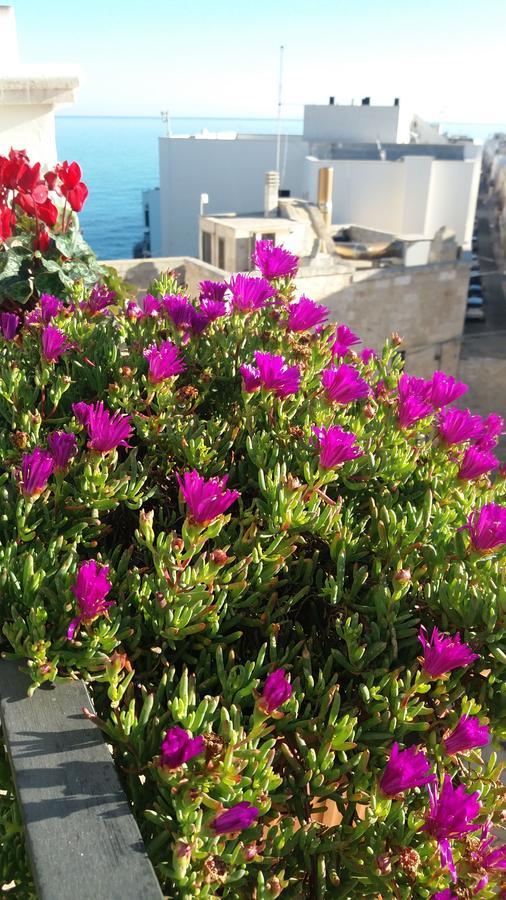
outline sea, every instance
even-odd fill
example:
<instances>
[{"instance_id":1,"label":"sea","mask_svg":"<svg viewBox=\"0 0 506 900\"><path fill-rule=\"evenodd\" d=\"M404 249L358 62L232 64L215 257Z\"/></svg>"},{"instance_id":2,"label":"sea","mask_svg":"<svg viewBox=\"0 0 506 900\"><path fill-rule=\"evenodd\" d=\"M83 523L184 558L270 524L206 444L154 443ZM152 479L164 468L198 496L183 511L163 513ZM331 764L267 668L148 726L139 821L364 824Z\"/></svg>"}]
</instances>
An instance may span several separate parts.
<instances>
[{"instance_id":1,"label":"sea","mask_svg":"<svg viewBox=\"0 0 506 900\"><path fill-rule=\"evenodd\" d=\"M167 133L167 124L158 117L119 117L62 115L56 118L57 147L60 160L77 160L83 171L83 177L89 188L89 197L79 217L84 236L99 259L132 258L134 245L142 239L143 223L141 196L143 189L158 187L158 138ZM222 131L275 134L278 127L277 119L233 118L180 118L170 119L170 131L175 134L194 134L206 129L211 132ZM470 136L477 140L484 140L493 133L506 130L505 123L476 124L442 123L443 129L455 134ZM302 120L283 118L281 131L285 134L302 134Z\"/></svg>"}]
</instances>

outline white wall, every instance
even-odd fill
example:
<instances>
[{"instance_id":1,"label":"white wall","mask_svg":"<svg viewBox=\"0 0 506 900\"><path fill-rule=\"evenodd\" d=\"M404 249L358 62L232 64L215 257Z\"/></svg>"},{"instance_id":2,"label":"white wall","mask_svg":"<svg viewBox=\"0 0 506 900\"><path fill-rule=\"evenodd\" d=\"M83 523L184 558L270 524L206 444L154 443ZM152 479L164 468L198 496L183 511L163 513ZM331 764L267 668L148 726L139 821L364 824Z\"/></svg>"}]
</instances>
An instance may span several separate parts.
<instances>
[{"instance_id":1,"label":"white wall","mask_svg":"<svg viewBox=\"0 0 506 900\"><path fill-rule=\"evenodd\" d=\"M476 164L472 161L464 161L434 160L432 164L424 233L433 235L441 225L445 225L454 230L458 244L469 245L471 241L472 235L476 198L473 204L473 188L476 178Z\"/></svg>"},{"instance_id":2,"label":"white wall","mask_svg":"<svg viewBox=\"0 0 506 900\"><path fill-rule=\"evenodd\" d=\"M322 140L329 141L374 142L378 139L383 142L398 142L399 116L400 106L371 106L305 105L304 110L304 125L303 136L305 140L312 141Z\"/></svg>"},{"instance_id":3,"label":"white wall","mask_svg":"<svg viewBox=\"0 0 506 900\"><path fill-rule=\"evenodd\" d=\"M51 168L57 161L57 154L54 115L54 107L46 105L29 105L25 104L20 106L8 105L0 105L0 154L6 155L12 146L15 149L24 149L32 161L39 161L44 167Z\"/></svg>"},{"instance_id":4,"label":"white wall","mask_svg":"<svg viewBox=\"0 0 506 900\"><path fill-rule=\"evenodd\" d=\"M276 135L245 139L203 139L159 138L161 221L161 252L165 255L199 255L198 230L201 193L209 194L209 203L204 207L207 215L232 211L242 214L262 211L264 199L264 174L275 166L276 154ZM282 187L290 190L292 195L300 196L303 186L303 168L307 145L298 137L289 137L286 143L286 166Z\"/></svg>"}]
</instances>

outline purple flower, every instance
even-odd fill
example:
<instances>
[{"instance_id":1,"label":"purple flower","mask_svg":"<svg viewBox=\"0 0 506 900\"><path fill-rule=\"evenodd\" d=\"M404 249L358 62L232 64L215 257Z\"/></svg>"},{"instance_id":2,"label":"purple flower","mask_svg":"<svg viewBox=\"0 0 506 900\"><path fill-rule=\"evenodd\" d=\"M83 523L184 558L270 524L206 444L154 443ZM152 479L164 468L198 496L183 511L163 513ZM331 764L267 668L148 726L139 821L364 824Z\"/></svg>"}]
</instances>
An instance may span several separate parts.
<instances>
[{"instance_id":1,"label":"purple flower","mask_svg":"<svg viewBox=\"0 0 506 900\"><path fill-rule=\"evenodd\" d=\"M200 281L200 297L201 301L205 300L218 301L223 301L228 288L227 282L216 282L208 280Z\"/></svg>"},{"instance_id":2,"label":"purple flower","mask_svg":"<svg viewBox=\"0 0 506 900\"><path fill-rule=\"evenodd\" d=\"M494 839L495 838L489 837L491 828L491 822L489 819L485 824L481 832L479 844L470 851L470 856L475 868L486 872L477 885L474 892L478 893L487 885L489 880L488 873L504 872L506 869L506 845L502 845L494 849L490 849Z\"/></svg>"},{"instance_id":3,"label":"purple flower","mask_svg":"<svg viewBox=\"0 0 506 900\"><path fill-rule=\"evenodd\" d=\"M256 242L255 250L252 256L252 262L254 266L260 270L263 277L270 280L282 277L292 277L296 274L299 262L299 258L283 248L274 246L273 240L260 240Z\"/></svg>"},{"instance_id":4,"label":"purple flower","mask_svg":"<svg viewBox=\"0 0 506 900\"><path fill-rule=\"evenodd\" d=\"M332 345L331 351L333 356L341 358L345 356L353 345L360 344L360 338L348 328L348 326L341 324L336 328L335 339Z\"/></svg>"},{"instance_id":5,"label":"purple flower","mask_svg":"<svg viewBox=\"0 0 506 900\"><path fill-rule=\"evenodd\" d=\"M166 313L172 321L176 328L186 329L190 329L192 325L195 310L190 300L186 297L179 295L167 295L162 299L163 307Z\"/></svg>"},{"instance_id":6,"label":"purple flower","mask_svg":"<svg viewBox=\"0 0 506 900\"><path fill-rule=\"evenodd\" d=\"M473 548L480 552L493 550L506 544L506 508L492 503L484 505L481 509L473 511L469 516L466 525L462 528L468 530Z\"/></svg>"},{"instance_id":7,"label":"purple flower","mask_svg":"<svg viewBox=\"0 0 506 900\"><path fill-rule=\"evenodd\" d=\"M97 283L93 288L87 301L82 301L80 304L80 308L85 311L94 314L101 312L108 307L113 304L116 298L116 293L113 291L108 289L106 285Z\"/></svg>"},{"instance_id":8,"label":"purple flower","mask_svg":"<svg viewBox=\"0 0 506 900\"><path fill-rule=\"evenodd\" d=\"M36 447L32 453L27 453L23 455L21 465L21 488L24 495L28 497L37 497L45 490L49 478L53 471L54 466L52 457L49 452Z\"/></svg>"},{"instance_id":9,"label":"purple flower","mask_svg":"<svg viewBox=\"0 0 506 900\"><path fill-rule=\"evenodd\" d=\"M364 347L360 352L359 356L362 361L367 366L372 359L378 359L378 355L375 350L369 347Z\"/></svg>"},{"instance_id":10,"label":"purple flower","mask_svg":"<svg viewBox=\"0 0 506 900\"><path fill-rule=\"evenodd\" d=\"M42 294L40 298L40 305L41 321L45 324L47 324L65 308L64 303L55 296L46 294Z\"/></svg>"},{"instance_id":11,"label":"purple flower","mask_svg":"<svg viewBox=\"0 0 506 900\"><path fill-rule=\"evenodd\" d=\"M67 639L72 640L78 627L84 622L86 624L90 623L101 614L106 614L109 607L114 605L114 601L108 601L104 599L112 587L108 578L109 566L99 566L95 559L80 564L75 584L71 588L72 592L76 598L79 614L70 622L67 633Z\"/></svg>"},{"instance_id":12,"label":"purple flower","mask_svg":"<svg viewBox=\"0 0 506 900\"><path fill-rule=\"evenodd\" d=\"M280 668L275 670L268 675L265 682L260 704L262 709L265 713L270 714L289 699L292 693L292 687L285 675L284 669Z\"/></svg>"},{"instance_id":13,"label":"purple flower","mask_svg":"<svg viewBox=\"0 0 506 900\"><path fill-rule=\"evenodd\" d=\"M453 892L451 888L448 888L444 890L436 893L432 895L431 900L460 900Z\"/></svg>"},{"instance_id":14,"label":"purple flower","mask_svg":"<svg viewBox=\"0 0 506 900\"><path fill-rule=\"evenodd\" d=\"M370 394L370 388L366 381L362 378L354 367L343 363L337 367L333 366L323 371L322 376L322 384L326 392L327 399L334 402L345 404L368 397Z\"/></svg>"},{"instance_id":15,"label":"purple flower","mask_svg":"<svg viewBox=\"0 0 506 900\"><path fill-rule=\"evenodd\" d=\"M478 791L468 795L463 784L454 789L450 776L445 775L442 789L438 796L436 785L429 785L430 811L422 830L426 831L438 840L441 853L441 863L443 867L448 866L453 881L457 880L455 867L449 841L451 839L461 839L466 833L477 830L480 826L471 822L479 814L481 806L478 800Z\"/></svg>"},{"instance_id":16,"label":"purple flower","mask_svg":"<svg viewBox=\"0 0 506 900\"><path fill-rule=\"evenodd\" d=\"M443 742L446 752L451 755L480 747L486 746L489 742L490 738L489 728L485 725L481 726L478 718L463 715L455 728L449 736Z\"/></svg>"},{"instance_id":17,"label":"purple flower","mask_svg":"<svg viewBox=\"0 0 506 900\"><path fill-rule=\"evenodd\" d=\"M131 317L139 319L152 318L158 317L162 308L162 301L149 294L148 294L136 301L130 301L127 303L126 314Z\"/></svg>"},{"instance_id":18,"label":"purple flower","mask_svg":"<svg viewBox=\"0 0 506 900\"><path fill-rule=\"evenodd\" d=\"M57 431L49 434L47 440L55 471L61 471L67 468L70 460L77 452L77 440L74 434L61 431Z\"/></svg>"},{"instance_id":19,"label":"purple flower","mask_svg":"<svg viewBox=\"0 0 506 900\"><path fill-rule=\"evenodd\" d=\"M232 276L228 285L232 295L233 306L237 309L243 312L249 312L257 310L263 307L268 300L276 296L276 290L263 278L253 277L240 274Z\"/></svg>"},{"instance_id":20,"label":"purple flower","mask_svg":"<svg viewBox=\"0 0 506 900\"><path fill-rule=\"evenodd\" d=\"M78 421L83 426L87 424L90 413L93 409L93 405L82 401L72 404L72 408L74 415Z\"/></svg>"},{"instance_id":21,"label":"purple flower","mask_svg":"<svg viewBox=\"0 0 506 900\"><path fill-rule=\"evenodd\" d=\"M481 449L493 449L497 444L498 437L503 433L504 421L502 417L496 413L492 413L484 419L482 421L483 432L478 441L477 444Z\"/></svg>"},{"instance_id":22,"label":"purple flower","mask_svg":"<svg viewBox=\"0 0 506 900\"><path fill-rule=\"evenodd\" d=\"M194 757L202 753L205 749L205 742L203 736L198 736L194 738L190 738L187 732L178 726L174 726L167 731L161 747L160 765L167 768L174 769L179 767Z\"/></svg>"},{"instance_id":23,"label":"purple flower","mask_svg":"<svg viewBox=\"0 0 506 900\"><path fill-rule=\"evenodd\" d=\"M98 402L89 409L85 425L89 435L88 447L96 452L107 453L115 449L119 446L128 446L127 441L132 432L130 415L124 415L119 412L112 414L104 408L103 402Z\"/></svg>"},{"instance_id":24,"label":"purple flower","mask_svg":"<svg viewBox=\"0 0 506 900\"><path fill-rule=\"evenodd\" d=\"M249 828L255 821L258 818L259 810L248 802L244 801L237 804L216 817L211 823L211 826L217 834L235 833Z\"/></svg>"},{"instance_id":25,"label":"purple flower","mask_svg":"<svg viewBox=\"0 0 506 900\"><path fill-rule=\"evenodd\" d=\"M242 365L240 369L244 384L244 391L250 392L260 387L268 391L272 391L276 396L283 398L299 391L301 376L298 366L288 366L280 355L255 351L256 367L248 365Z\"/></svg>"},{"instance_id":26,"label":"purple flower","mask_svg":"<svg viewBox=\"0 0 506 900\"><path fill-rule=\"evenodd\" d=\"M207 322L211 322L217 319L228 315L230 311L230 307L228 303L222 300L215 299L204 297L201 301L199 312L205 316Z\"/></svg>"},{"instance_id":27,"label":"purple flower","mask_svg":"<svg viewBox=\"0 0 506 900\"><path fill-rule=\"evenodd\" d=\"M250 393L261 387L261 380L259 370L255 367L249 364L244 364L240 366L240 370L243 380L243 388L245 391Z\"/></svg>"},{"instance_id":28,"label":"purple flower","mask_svg":"<svg viewBox=\"0 0 506 900\"><path fill-rule=\"evenodd\" d=\"M58 361L65 351L69 349L71 345L66 336L62 331L49 323L42 331L42 352L46 361L50 363L54 363Z\"/></svg>"},{"instance_id":29,"label":"purple flower","mask_svg":"<svg viewBox=\"0 0 506 900\"><path fill-rule=\"evenodd\" d=\"M154 344L144 351L143 355L148 360L149 372L149 381L154 384L158 384L166 379L179 374L186 369L186 364L180 356L180 351L178 347L170 341L166 340L161 343L159 347Z\"/></svg>"},{"instance_id":30,"label":"purple flower","mask_svg":"<svg viewBox=\"0 0 506 900\"><path fill-rule=\"evenodd\" d=\"M15 336L20 323L20 318L15 313L3 312L0 315L0 328L3 338L9 341L13 340Z\"/></svg>"},{"instance_id":31,"label":"purple flower","mask_svg":"<svg viewBox=\"0 0 506 900\"><path fill-rule=\"evenodd\" d=\"M429 415L432 411L432 406L428 398L431 390L431 383L416 377L403 374L399 380L398 389L399 400L398 411L398 416L399 424L404 428L408 428L414 425L418 421Z\"/></svg>"},{"instance_id":32,"label":"purple flower","mask_svg":"<svg viewBox=\"0 0 506 900\"><path fill-rule=\"evenodd\" d=\"M312 430L318 441L320 446L320 466L327 469L333 468L347 461L354 459L363 455L363 451L356 445L356 435L350 432L343 431L339 426L332 426L329 428L313 426Z\"/></svg>"},{"instance_id":33,"label":"purple flower","mask_svg":"<svg viewBox=\"0 0 506 900\"><path fill-rule=\"evenodd\" d=\"M291 331L300 332L307 330L315 326L323 324L328 317L329 312L328 308L302 295L299 300L293 303L288 306L289 316L287 323L287 329Z\"/></svg>"},{"instance_id":34,"label":"purple flower","mask_svg":"<svg viewBox=\"0 0 506 900\"><path fill-rule=\"evenodd\" d=\"M238 491L225 489L228 476L221 478L216 477L206 480L195 470L184 473L183 477L177 474L177 478L181 492L186 503L191 517L198 524L205 525L224 513L241 495Z\"/></svg>"},{"instance_id":35,"label":"purple flower","mask_svg":"<svg viewBox=\"0 0 506 900\"><path fill-rule=\"evenodd\" d=\"M438 431L441 438L447 446L450 446L474 440L480 437L483 433L483 424L480 416L472 415L469 409L459 409L453 408L448 410L444 410L439 416L438 423Z\"/></svg>"},{"instance_id":36,"label":"purple flower","mask_svg":"<svg viewBox=\"0 0 506 900\"><path fill-rule=\"evenodd\" d=\"M479 654L473 653L469 646L461 642L459 632L453 637L446 637L439 633L438 628L434 627L430 640L428 642L426 629L421 625L419 639L424 651L423 668L431 677L440 677L456 668L469 665L475 660L479 658Z\"/></svg>"},{"instance_id":37,"label":"purple flower","mask_svg":"<svg viewBox=\"0 0 506 900\"><path fill-rule=\"evenodd\" d=\"M461 382L441 371L435 371L431 379L428 383L429 387L427 398L433 407L437 409L444 407L460 397L468 391L468 387L465 383Z\"/></svg>"},{"instance_id":38,"label":"purple flower","mask_svg":"<svg viewBox=\"0 0 506 900\"><path fill-rule=\"evenodd\" d=\"M413 747L400 751L398 743L393 743L391 754L387 765L380 780L380 789L386 796L393 797L398 795L408 789L431 783L436 777L429 772L430 765L425 753Z\"/></svg>"},{"instance_id":39,"label":"purple flower","mask_svg":"<svg viewBox=\"0 0 506 900\"><path fill-rule=\"evenodd\" d=\"M477 447L469 447L465 453L458 472L458 477L463 480L473 480L478 478L482 475L499 466L499 461L490 450L482 450Z\"/></svg>"}]
</instances>

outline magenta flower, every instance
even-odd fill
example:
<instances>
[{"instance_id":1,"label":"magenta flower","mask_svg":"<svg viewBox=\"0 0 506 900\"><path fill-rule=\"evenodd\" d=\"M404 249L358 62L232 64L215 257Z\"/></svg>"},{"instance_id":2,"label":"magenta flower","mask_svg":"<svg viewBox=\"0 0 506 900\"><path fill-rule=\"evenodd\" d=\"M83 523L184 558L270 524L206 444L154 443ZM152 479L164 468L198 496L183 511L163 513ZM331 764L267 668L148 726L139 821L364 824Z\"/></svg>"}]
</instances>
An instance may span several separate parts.
<instances>
[{"instance_id":1,"label":"magenta flower","mask_svg":"<svg viewBox=\"0 0 506 900\"><path fill-rule=\"evenodd\" d=\"M298 392L300 386L301 374L298 366L288 366L280 355L255 351L256 368L251 366L241 366L240 370L244 380L244 390L249 391L254 390L259 386L268 391L272 391L278 398L283 398Z\"/></svg>"},{"instance_id":2,"label":"magenta flower","mask_svg":"<svg viewBox=\"0 0 506 900\"><path fill-rule=\"evenodd\" d=\"M399 380L398 389L399 400L398 409L398 420L401 427L406 428L412 427L416 422L426 417L432 413L432 406L428 398L431 390L431 383L416 377L403 374Z\"/></svg>"},{"instance_id":3,"label":"magenta flower","mask_svg":"<svg viewBox=\"0 0 506 900\"><path fill-rule=\"evenodd\" d=\"M195 470L184 473L183 477L176 475L182 495L187 505L191 519L198 524L206 525L224 513L241 496L238 491L225 489L228 477L205 479Z\"/></svg>"},{"instance_id":4,"label":"magenta flower","mask_svg":"<svg viewBox=\"0 0 506 900\"><path fill-rule=\"evenodd\" d=\"M162 299L163 307L166 313L172 321L176 328L185 330L191 328L193 321L195 310L190 300L186 297L179 295L167 295Z\"/></svg>"},{"instance_id":5,"label":"magenta flower","mask_svg":"<svg viewBox=\"0 0 506 900\"><path fill-rule=\"evenodd\" d=\"M329 428L313 426L312 430L318 441L320 446L320 465L322 468L331 469L347 461L352 460L363 455L363 451L356 445L356 435L350 432L343 431L339 426L332 426Z\"/></svg>"},{"instance_id":6,"label":"magenta flower","mask_svg":"<svg viewBox=\"0 0 506 900\"><path fill-rule=\"evenodd\" d=\"M451 755L480 747L486 746L489 742L490 738L489 728L485 725L481 726L478 718L463 715L452 733L443 742L446 752Z\"/></svg>"},{"instance_id":7,"label":"magenta flower","mask_svg":"<svg viewBox=\"0 0 506 900\"><path fill-rule=\"evenodd\" d=\"M458 472L458 477L463 480L473 480L499 466L499 461L490 450L482 450L477 447L469 447L465 453Z\"/></svg>"},{"instance_id":8,"label":"magenta flower","mask_svg":"<svg viewBox=\"0 0 506 900\"><path fill-rule=\"evenodd\" d=\"M158 384L166 379L179 374L186 369L186 365L180 355L180 351L178 347L170 341L166 340L161 343L159 347L154 344L144 351L143 355L148 360L149 372L149 381L153 384Z\"/></svg>"},{"instance_id":9,"label":"magenta flower","mask_svg":"<svg viewBox=\"0 0 506 900\"><path fill-rule=\"evenodd\" d=\"M55 471L62 471L66 469L71 459L77 452L77 440L74 434L61 431L57 431L49 434L47 440Z\"/></svg>"},{"instance_id":10,"label":"magenta flower","mask_svg":"<svg viewBox=\"0 0 506 900\"><path fill-rule=\"evenodd\" d=\"M299 258L283 248L274 246L273 240L258 240L256 244L255 250L252 256L252 262L254 266L260 270L263 277L269 280L284 277L292 277L296 274L299 262Z\"/></svg>"},{"instance_id":11,"label":"magenta flower","mask_svg":"<svg viewBox=\"0 0 506 900\"><path fill-rule=\"evenodd\" d=\"M13 313L5 312L0 312L0 330L4 339L9 341L13 340L17 332L20 322L20 317Z\"/></svg>"},{"instance_id":12,"label":"magenta flower","mask_svg":"<svg viewBox=\"0 0 506 900\"><path fill-rule=\"evenodd\" d=\"M483 433L483 424L480 416L476 415L472 415L469 409L463 409L451 408L440 413L438 421L438 432L441 438L447 446L450 446L478 439Z\"/></svg>"},{"instance_id":13,"label":"magenta flower","mask_svg":"<svg viewBox=\"0 0 506 900\"><path fill-rule=\"evenodd\" d=\"M372 359L378 359L378 355L375 350L369 347L365 347L360 351L359 356L360 358L365 365L368 365Z\"/></svg>"},{"instance_id":14,"label":"magenta flower","mask_svg":"<svg viewBox=\"0 0 506 900\"><path fill-rule=\"evenodd\" d=\"M262 384L259 371L257 368L249 364L244 364L240 366L240 370L243 380L243 388L245 392L250 393L258 389Z\"/></svg>"},{"instance_id":15,"label":"magenta flower","mask_svg":"<svg viewBox=\"0 0 506 900\"><path fill-rule=\"evenodd\" d=\"M96 314L103 311L108 307L113 304L116 298L116 293L113 291L108 289L106 285L97 283L93 288L87 301L82 301L80 304L80 308L91 314Z\"/></svg>"},{"instance_id":16,"label":"magenta flower","mask_svg":"<svg viewBox=\"0 0 506 900\"><path fill-rule=\"evenodd\" d=\"M229 314L230 310L230 306L226 301L204 297L201 301L199 312L206 318L207 322L212 322Z\"/></svg>"},{"instance_id":17,"label":"magenta flower","mask_svg":"<svg viewBox=\"0 0 506 900\"><path fill-rule=\"evenodd\" d=\"M445 775L442 788L439 797L435 786L429 784L430 811L422 830L426 831L438 840L441 853L441 863L443 867L448 866L453 881L457 880L455 867L449 841L451 839L461 839L467 833L477 830L480 826L471 822L479 814L481 806L478 800L479 793L468 794L462 784L454 789L450 775Z\"/></svg>"},{"instance_id":18,"label":"magenta flower","mask_svg":"<svg viewBox=\"0 0 506 900\"><path fill-rule=\"evenodd\" d=\"M107 601L105 598L112 586L108 578L109 566L99 566L95 559L81 563L77 575L76 582L71 588L72 592L76 598L79 614L70 622L67 633L67 639L72 640L78 628L82 623L88 625L101 614L106 614L110 606L114 605L114 601Z\"/></svg>"},{"instance_id":19,"label":"magenta flower","mask_svg":"<svg viewBox=\"0 0 506 900\"><path fill-rule=\"evenodd\" d=\"M21 487L23 494L27 497L37 497L45 490L49 478L53 471L54 465L52 456L49 452L36 447L32 453L27 453L23 455L21 465Z\"/></svg>"},{"instance_id":20,"label":"magenta flower","mask_svg":"<svg viewBox=\"0 0 506 900\"><path fill-rule=\"evenodd\" d=\"M72 408L74 415L78 421L83 426L87 424L90 413L93 409L93 405L82 401L72 404Z\"/></svg>"},{"instance_id":21,"label":"magenta flower","mask_svg":"<svg viewBox=\"0 0 506 900\"><path fill-rule=\"evenodd\" d=\"M244 801L237 804L216 817L211 823L211 826L217 834L235 833L249 828L255 821L258 818L259 810L248 802Z\"/></svg>"},{"instance_id":22,"label":"magenta flower","mask_svg":"<svg viewBox=\"0 0 506 900\"><path fill-rule=\"evenodd\" d=\"M461 642L459 632L453 637L446 637L439 633L438 628L434 627L430 640L428 642L426 629L421 625L419 639L424 651L423 670L432 677L438 678L456 668L469 665L475 660L479 658L479 654L473 653L469 646Z\"/></svg>"},{"instance_id":23,"label":"magenta flower","mask_svg":"<svg viewBox=\"0 0 506 900\"><path fill-rule=\"evenodd\" d=\"M462 528L469 531L472 546L476 551L485 552L496 549L506 543L506 508L492 503L484 505L480 510L474 510L469 516L466 525Z\"/></svg>"},{"instance_id":24,"label":"magenta flower","mask_svg":"<svg viewBox=\"0 0 506 900\"><path fill-rule=\"evenodd\" d=\"M468 391L468 387L465 383L461 382L441 371L435 371L431 379L428 383L429 388L427 396L428 400L435 409L444 407L456 400Z\"/></svg>"},{"instance_id":25,"label":"magenta flower","mask_svg":"<svg viewBox=\"0 0 506 900\"><path fill-rule=\"evenodd\" d=\"M460 900L453 892L451 888L448 888L444 890L436 893L432 895L431 900Z\"/></svg>"},{"instance_id":26,"label":"magenta flower","mask_svg":"<svg viewBox=\"0 0 506 900\"><path fill-rule=\"evenodd\" d=\"M111 414L104 406L103 402L98 402L89 409L85 425L89 435L88 447L100 453L107 453L115 449L119 446L128 446L127 441L132 432L131 415L124 415L119 412Z\"/></svg>"},{"instance_id":27,"label":"magenta flower","mask_svg":"<svg viewBox=\"0 0 506 900\"><path fill-rule=\"evenodd\" d=\"M147 318L154 318L158 317L162 308L162 301L149 294L148 294L136 301L130 301L127 303L126 312L127 316L141 320Z\"/></svg>"},{"instance_id":28,"label":"magenta flower","mask_svg":"<svg viewBox=\"0 0 506 900\"><path fill-rule=\"evenodd\" d=\"M493 449L497 444L499 436L503 433L504 425L504 421L502 417L494 412L482 420L483 431L476 445L483 449Z\"/></svg>"},{"instance_id":29,"label":"magenta flower","mask_svg":"<svg viewBox=\"0 0 506 900\"><path fill-rule=\"evenodd\" d=\"M480 842L477 847L471 849L470 856L475 868L485 873L479 882L476 886L474 893L479 893L488 884L489 878L489 873L504 873L506 870L506 845L502 845L493 849L491 846L495 838L489 837L491 829L491 821L488 819L483 828L480 837Z\"/></svg>"},{"instance_id":30,"label":"magenta flower","mask_svg":"<svg viewBox=\"0 0 506 900\"><path fill-rule=\"evenodd\" d=\"M328 308L302 295L299 300L293 303L288 306L289 316L287 323L287 329L291 331L301 332L324 323L328 317L329 313Z\"/></svg>"},{"instance_id":31,"label":"magenta flower","mask_svg":"<svg viewBox=\"0 0 506 900\"><path fill-rule=\"evenodd\" d=\"M333 366L323 371L322 376L322 384L326 392L327 399L330 401L345 404L368 397L370 394L370 388L366 381L362 378L354 367L343 363L337 367Z\"/></svg>"},{"instance_id":32,"label":"magenta flower","mask_svg":"<svg viewBox=\"0 0 506 900\"><path fill-rule=\"evenodd\" d=\"M350 330L348 326L341 324L336 328L335 339L332 345L331 351L333 356L341 358L346 356L352 346L354 346L360 343L360 338Z\"/></svg>"},{"instance_id":33,"label":"magenta flower","mask_svg":"<svg viewBox=\"0 0 506 900\"><path fill-rule=\"evenodd\" d=\"M223 301L228 288L227 282L215 282L208 280L200 281L200 300Z\"/></svg>"},{"instance_id":34,"label":"magenta flower","mask_svg":"<svg viewBox=\"0 0 506 900\"><path fill-rule=\"evenodd\" d=\"M172 769L176 769L194 757L202 753L205 749L205 743L204 738L200 735L194 738L190 738L187 732L178 726L174 726L167 731L161 747L160 766Z\"/></svg>"},{"instance_id":35,"label":"magenta flower","mask_svg":"<svg viewBox=\"0 0 506 900\"><path fill-rule=\"evenodd\" d=\"M42 294L40 298L40 303L41 321L45 324L49 324L50 321L64 310L65 306L63 302L55 296L46 294Z\"/></svg>"},{"instance_id":36,"label":"magenta flower","mask_svg":"<svg viewBox=\"0 0 506 900\"><path fill-rule=\"evenodd\" d=\"M285 675L284 669L280 668L275 670L268 675L265 682L260 704L263 711L269 715L280 706L284 704L290 697L292 693L292 687Z\"/></svg>"},{"instance_id":37,"label":"magenta flower","mask_svg":"<svg viewBox=\"0 0 506 900\"><path fill-rule=\"evenodd\" d=\"M253 277L240 274L232 276L228 285L232 295L232 302L234 307L242 312L251 312L259 309L265 306L268 300L276 296L276 289L270 285L268 281L263 278Z\"/></svg>"},{"instance_id":38,"label":"magenta flower","mask_svg":"<svg viewBox=\"0 0 506 900\"><path fill-rule=\"evenodd\" d=\"M380 789L386 796L394 797L411 788L418 787L431 783L436 777L429 771L430 765L425 753L413 747L400 751L396 741L392 747L391 755L380 781Z\"/></svg>"},{"instance_id":39,"label":"magenta flower","mask_svg":"<svg viewBox=\"0 0 506 900\"><path fill-rule=\"evenodd\" d=\"M42 352L45 359L48 363L56 363L67 349L69 349L71 345L66 336L59 328L49 324L42 330Z\"/></svg>"}]
</instances>

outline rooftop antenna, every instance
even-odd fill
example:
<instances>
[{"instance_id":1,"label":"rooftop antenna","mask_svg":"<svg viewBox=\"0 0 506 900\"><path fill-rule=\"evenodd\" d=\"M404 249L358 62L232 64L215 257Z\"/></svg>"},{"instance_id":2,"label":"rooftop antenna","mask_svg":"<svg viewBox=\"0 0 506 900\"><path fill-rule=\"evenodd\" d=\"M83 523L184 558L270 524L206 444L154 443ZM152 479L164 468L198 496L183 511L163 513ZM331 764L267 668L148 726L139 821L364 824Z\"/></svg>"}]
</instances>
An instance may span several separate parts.
<instances>
[{"instance_id":1,"label":"rooftop antenna","mask_svg":"<svg viewBox=\"0 0 506 900\"><path fill-rule=\"evenodd\" d=\"M281 144L281 123L282 101L283 64L284 46L280 45L279 68L278 97L277 128L276 160L276 170L279 174L280 170Z\"/></svg>"},{"instance_id":2,"label":"rooftop antenna","mask_svg":"<svg viewBox=\"0 0 506 900\"><path fill-rule=\"evenodd\" d=\"M166 136L169 137L171 136L170 119L170 114L169 110L162 110L160 114L162 121L166 127Z\"/></svg>"}]
</instances>

